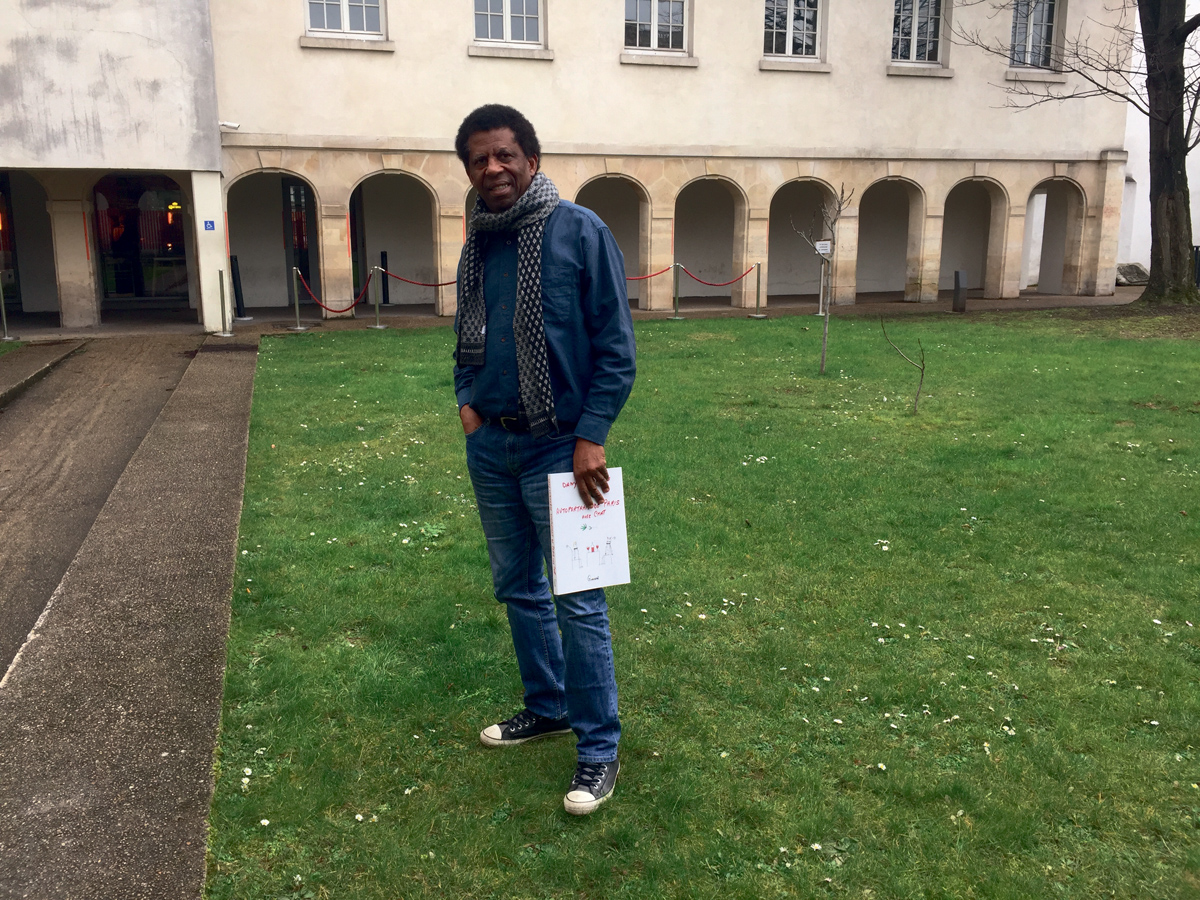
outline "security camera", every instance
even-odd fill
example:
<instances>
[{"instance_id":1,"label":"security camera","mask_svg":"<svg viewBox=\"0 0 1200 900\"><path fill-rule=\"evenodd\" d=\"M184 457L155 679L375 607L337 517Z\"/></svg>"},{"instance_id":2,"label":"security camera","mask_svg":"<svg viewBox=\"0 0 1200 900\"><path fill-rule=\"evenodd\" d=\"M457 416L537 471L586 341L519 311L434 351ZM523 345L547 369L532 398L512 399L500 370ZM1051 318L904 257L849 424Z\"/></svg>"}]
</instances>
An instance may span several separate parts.
<instances>
[{"instance_id":1,"label":"security camera","mask_svg":"<svg viewBox=\"0 0 1200 900\"><path fill-rule=\"evenodd\" d=\"M220 121L218 126L231 130L237 130L240 128L240 124L234 122Z\"/></svg>"}]
</instances>

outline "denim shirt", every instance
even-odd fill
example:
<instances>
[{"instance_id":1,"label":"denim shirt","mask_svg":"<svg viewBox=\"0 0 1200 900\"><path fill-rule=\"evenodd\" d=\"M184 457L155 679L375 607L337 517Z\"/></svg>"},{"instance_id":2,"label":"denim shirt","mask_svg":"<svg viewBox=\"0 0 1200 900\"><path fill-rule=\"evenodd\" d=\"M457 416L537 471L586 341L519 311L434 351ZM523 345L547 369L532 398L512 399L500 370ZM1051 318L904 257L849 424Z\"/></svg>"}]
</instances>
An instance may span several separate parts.
<instances>
[{"instance_id":1,"label":"denim shirt","mask_svg":"<svg viewBox=\"0 0 1200 900\"><path fill-rule=\"evenodd\" d=\"M575 435L601 445L632 389L635 373L635 348L622 255L609 229L592 211L562 200L547 221L543 238L541 283L543 319L556 415L560 422L575 423ZM484 419L517 415L519 393L513 325L517 280L517 233L482 233L483 282L487 319L484 365L453 367L458 407L468 404Z\"/></svg>"}]
</instances>

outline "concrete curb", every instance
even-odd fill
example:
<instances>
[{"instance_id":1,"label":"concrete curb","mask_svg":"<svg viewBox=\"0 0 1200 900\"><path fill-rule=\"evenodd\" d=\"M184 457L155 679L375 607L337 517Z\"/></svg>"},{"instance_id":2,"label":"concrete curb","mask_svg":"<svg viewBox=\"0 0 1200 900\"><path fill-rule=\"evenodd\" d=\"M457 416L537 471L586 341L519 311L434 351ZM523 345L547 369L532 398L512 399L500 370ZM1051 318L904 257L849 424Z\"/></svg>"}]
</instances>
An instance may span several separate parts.
<instances>
[{"instance_id":1,"label":"concrete curb","mask_svg":"<svg viewBox=\"0 0 1200 900\"><path fill-rule=\"evenodd\" d=\"M139 900L198 898L203 891L208 814L213 790L213 754L219 721L237 531L240 516L256 346L209 339L196 356L122 474L48 605L6 674L0 693L0 759L0 897L74 898L117 897Z\"/></svg>"},{"instance_id":2,"label":"concrete curb","mask_svg":"<svg viewBox=\"0 0 1200 900\"><path fill-rule=\"evenodd\" d=\"M46 375L58 364L85 345L87 341L79 340L25 345L0 357L0 408L6 406L28 388Z\"/></svg>"}]
</instances>

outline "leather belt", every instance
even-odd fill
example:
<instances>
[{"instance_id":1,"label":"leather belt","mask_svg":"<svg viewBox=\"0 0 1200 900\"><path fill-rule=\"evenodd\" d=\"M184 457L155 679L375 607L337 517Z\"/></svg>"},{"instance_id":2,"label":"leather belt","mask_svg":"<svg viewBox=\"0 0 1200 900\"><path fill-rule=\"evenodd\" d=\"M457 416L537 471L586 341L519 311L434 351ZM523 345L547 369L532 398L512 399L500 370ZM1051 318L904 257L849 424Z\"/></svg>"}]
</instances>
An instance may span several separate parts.
<instances>
[{"instance_id":1,"label":"leather belt","mask_svg":"<svg viewBox=\"0 0 1200 900\"><path fill-rule=\"evenodd\" d=\"M530 433L529 423L521 417L500 416L485 419L485 423L495 425L511 433ZM559 421L558 426L558 433L562 435L572 433L578 423Z\"/></svg>"}]
</instances>

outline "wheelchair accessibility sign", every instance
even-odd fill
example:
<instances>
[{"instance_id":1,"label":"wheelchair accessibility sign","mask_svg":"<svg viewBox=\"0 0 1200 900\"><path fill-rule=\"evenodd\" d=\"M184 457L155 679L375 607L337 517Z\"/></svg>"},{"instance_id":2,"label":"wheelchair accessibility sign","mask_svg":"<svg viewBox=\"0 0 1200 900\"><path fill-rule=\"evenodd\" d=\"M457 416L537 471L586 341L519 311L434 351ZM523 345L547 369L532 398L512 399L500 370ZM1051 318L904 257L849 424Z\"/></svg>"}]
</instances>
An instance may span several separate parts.
<instances>
[{"instance_id":1,"label":"wheelchair accessibility sign","mask_svg":"<svg viewBox=\"0 0 1200 900\"><path fill-rule=\"evenodd\" d=\"M204 231L215 231L215 220L204 220Z\"/></svg>"}]
</instances>

